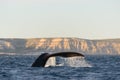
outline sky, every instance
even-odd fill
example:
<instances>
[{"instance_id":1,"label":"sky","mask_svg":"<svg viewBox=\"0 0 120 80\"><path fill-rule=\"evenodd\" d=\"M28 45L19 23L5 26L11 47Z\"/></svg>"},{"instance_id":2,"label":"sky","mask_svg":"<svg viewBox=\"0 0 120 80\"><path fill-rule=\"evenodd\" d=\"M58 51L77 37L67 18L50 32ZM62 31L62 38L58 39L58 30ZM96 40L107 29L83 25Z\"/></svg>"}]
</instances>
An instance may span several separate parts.
<instances>
[{"instance_id":1,"label":"sky","mask_svg":"<svg viewBox=\"0 0 120 80\"><path fill-rule=\"evenodd\" d=\"M89 39L101 39L116 38L120 38L120 0L0 0L0 38L31 38L60 37L75 37Z\"/></svg>"}]
</instances>

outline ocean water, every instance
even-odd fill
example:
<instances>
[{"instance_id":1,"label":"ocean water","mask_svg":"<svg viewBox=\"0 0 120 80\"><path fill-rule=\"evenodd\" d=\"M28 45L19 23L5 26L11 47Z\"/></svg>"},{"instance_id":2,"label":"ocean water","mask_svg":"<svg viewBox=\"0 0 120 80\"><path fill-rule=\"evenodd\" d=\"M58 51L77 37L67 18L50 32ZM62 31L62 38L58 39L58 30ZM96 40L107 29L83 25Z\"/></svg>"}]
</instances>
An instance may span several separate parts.
<instances>
[{"instance_id":1,"label":"ocean water","mask_svg":"<svg viewBox=\"0 0 120 80\"><path fill-rule=\"evenodd\" d=\"M32 64L39 55L0 55L0 80L120 80L120 56L110 56L106 55L98 56L97 55L91 56L85 56L85 60L90 66L89 66L85 63L80 63L85 66L81 66L79 67L63 66L56 66L43 68L39 67L31 67Z\"/></svg>"}]
</instances>

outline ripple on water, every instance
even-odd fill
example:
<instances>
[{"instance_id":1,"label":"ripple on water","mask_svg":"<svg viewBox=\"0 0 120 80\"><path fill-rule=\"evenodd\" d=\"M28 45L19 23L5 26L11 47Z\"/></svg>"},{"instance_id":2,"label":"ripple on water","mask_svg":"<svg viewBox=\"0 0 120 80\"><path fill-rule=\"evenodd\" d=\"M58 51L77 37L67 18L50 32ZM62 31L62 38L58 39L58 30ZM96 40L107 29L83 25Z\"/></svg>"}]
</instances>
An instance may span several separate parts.
<instances>
[{"instance_id":1,"label":"ripple on water","mask_svg":"<svg viewBox=\"0 0 120 80\"><path fill-rule=\"evenodd\" d=\"M0 79L3 80L119 80L120 78L120 61L119 63L120 57L110 56L102 57L91 56L87 58L87 61L93 65L93 67L77 67L61 66L57 66L44 68L40 68L30 67L33 62L36 58L38 56L30 56L26 55L28 56L0 56ZM114 59L116 60L113 60Z\"/></svg>"}]
</instances>

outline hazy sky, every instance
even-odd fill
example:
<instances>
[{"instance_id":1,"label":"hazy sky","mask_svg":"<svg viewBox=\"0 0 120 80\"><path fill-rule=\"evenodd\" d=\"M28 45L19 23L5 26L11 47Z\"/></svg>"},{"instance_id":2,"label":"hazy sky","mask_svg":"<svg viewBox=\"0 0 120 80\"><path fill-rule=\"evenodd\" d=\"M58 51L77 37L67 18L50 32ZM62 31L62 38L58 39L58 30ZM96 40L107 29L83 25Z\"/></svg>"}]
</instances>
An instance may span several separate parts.
<instances>
[{"instance_id":1,"label":"hazy sky","mask_svg":"<svg viewBox=\"0 0 120 80\"><path fill-rule=\"evenodd\" d=\"M93 39L112 38L120 38L120 0L0 0L0 38L34 38L39 37L37 38L44 37L76 37L89 39Z\"/></svg>"}]
</instances>

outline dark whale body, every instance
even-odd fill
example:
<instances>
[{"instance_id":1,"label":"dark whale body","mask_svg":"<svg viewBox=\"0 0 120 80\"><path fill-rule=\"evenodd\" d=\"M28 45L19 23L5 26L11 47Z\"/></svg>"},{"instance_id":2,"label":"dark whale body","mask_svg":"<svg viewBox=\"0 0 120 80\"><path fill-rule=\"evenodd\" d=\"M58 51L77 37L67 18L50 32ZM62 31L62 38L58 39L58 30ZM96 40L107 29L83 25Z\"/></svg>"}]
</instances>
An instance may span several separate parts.
<instances>
[{"instance_id":1,"label":"dark whale body","mask_svg":"<svg viewBox=\"0 0 120 80\"><path fill-rule=\"evenodd\" d=\"M58 56L63 57L72 57L79 56L84 57L84 55L80 53L74 52L60 52L51 54L47 53L44 53L39 56L32 65L31 67L45 67L45 65L47 61L50 57L54 57Z\"/></svg>"}]
</instances>

